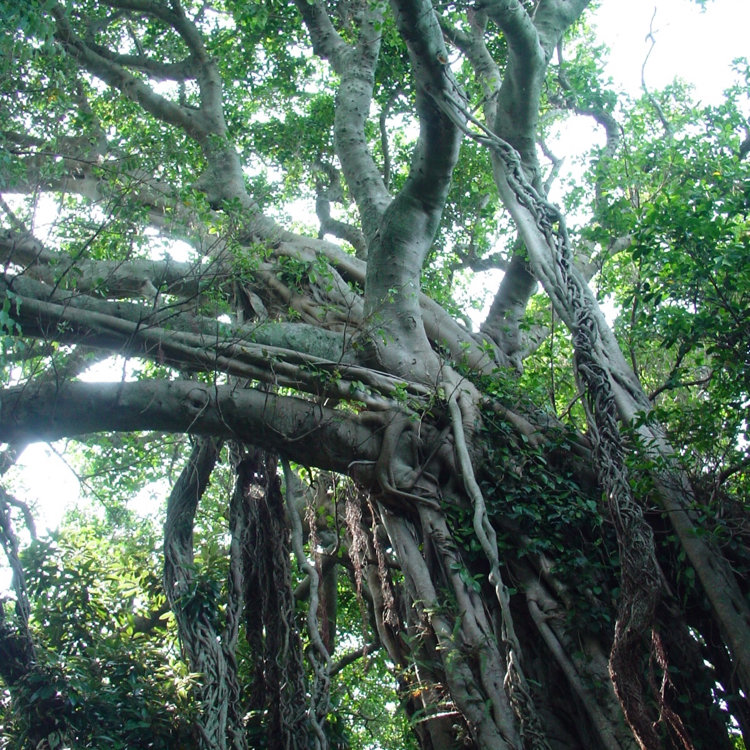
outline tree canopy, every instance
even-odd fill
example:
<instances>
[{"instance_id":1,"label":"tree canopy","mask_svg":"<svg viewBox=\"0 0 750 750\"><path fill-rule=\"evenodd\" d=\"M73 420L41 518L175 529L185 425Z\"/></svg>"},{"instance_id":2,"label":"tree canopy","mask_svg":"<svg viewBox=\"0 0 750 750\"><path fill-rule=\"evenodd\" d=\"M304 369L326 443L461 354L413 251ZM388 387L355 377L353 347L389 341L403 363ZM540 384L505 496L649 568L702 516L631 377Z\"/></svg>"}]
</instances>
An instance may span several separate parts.
<instances>
[{"instance_id":1,"label":"tree canopy","mask_svg":"<svg viewBox=\"0 0 750 750\"><path fill-rule=\"evenodd\" d=\"M0 61L0 338L0 473L0 536L14 579L0 610L0 747L37 748L447 748L514 749L744 748L750 733L750 545L748 431L750 392L750 65L736 61L736 82L718 106L699 105L682 82L633 98L617 92L602 71L604 55L588 22L589 0L490 0L446 5L423 0L208 0L4 0ZM36 537L33 514L12 482L14 462L30 442L62 440L90 501L71 511L56 533ZM563 180L553 134L584 118L598 133L574 175ZM132 500L154 497L152 513L134 511ZM492 304L478 324L485 291Z\"/></svg>"}]
</instances>

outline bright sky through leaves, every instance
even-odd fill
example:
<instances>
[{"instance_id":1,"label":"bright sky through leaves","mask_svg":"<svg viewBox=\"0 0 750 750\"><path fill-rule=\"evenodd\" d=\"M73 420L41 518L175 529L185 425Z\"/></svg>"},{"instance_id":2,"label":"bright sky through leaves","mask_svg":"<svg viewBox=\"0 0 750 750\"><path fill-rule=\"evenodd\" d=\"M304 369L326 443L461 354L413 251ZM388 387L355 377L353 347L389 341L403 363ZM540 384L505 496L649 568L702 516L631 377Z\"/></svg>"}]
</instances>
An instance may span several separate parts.
<instances>
[{"instance_id":1,"label":"bright sky through leaves","mask_svg":"<svg viewBox=\"0 0 750 750\"><path fill-rule=\"evenodd\" d=\"M635 97L640 93L642 64L651 46L648 36L651 28L656 42L646 67L646 84L653 90L662 87L678 77L694 85L697 99L706 104L720 101L722 92L733 80L732 59L750 55L747 31L750 26L750 2L746 0L713 0L704 11L697 5L686 0L659 0L656 14L654 0L631 0L627 2L603 1L593 20L599 41L611 49L607 71L617 86ZM40 530L56 528L68 504L77 500L78 483L71 471L46 444L36 444L27 449L13 472L19 497L25 498L40 509ZM97 379L119 379L122 368L98 368ZM571 153L567 143L560 153ZM706 39L715 40L715 45L706 46Z\"/></svg>"}]
</instances>

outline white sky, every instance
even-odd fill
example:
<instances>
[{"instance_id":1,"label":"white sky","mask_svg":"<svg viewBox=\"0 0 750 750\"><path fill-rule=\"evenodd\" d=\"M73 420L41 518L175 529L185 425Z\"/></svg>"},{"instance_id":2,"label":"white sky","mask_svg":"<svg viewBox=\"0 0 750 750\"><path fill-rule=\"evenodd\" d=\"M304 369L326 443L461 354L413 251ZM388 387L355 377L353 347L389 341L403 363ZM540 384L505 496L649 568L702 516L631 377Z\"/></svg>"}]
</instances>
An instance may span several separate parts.
<instances>
[{"instance_id":1,"label":"white sky","mask_svg":"<svg viewBox=\"0 0 750 750\"><path fill-rule=\"evenodd\" d=\"M661 89L678 77L693 86L695 100L705 105L721 103L724 90L737 81L731 61L740 57L750 57L750 42L746 30L750 22L750 0L712 0L705 11L689 0L630 0L626 2L604 0L591 21L601 42L611 48L605 71L613 80L616 89L635 97L640 95L643 62L648 58L644 74L646 84L650 91ZM557 138L548 144L556 156L566 156L561 177L575 172L574 158L587 152L592 140L603 145L604 133L589 117L580 117L560 127ZM560 201L561 179L552 188L551 199ZM648 36L652 28L654 43Z\"/></svg>"},{"instance_id":2,"label":"white sky","mask_svg":"<svg viewBox=\"0 0 750 750\"><path fill-rule=\"evenodd\" d=\"M677 76L695 85L697 98L706 104L720 101L721 93L733 80L730 61L739 56L750 56L750 0L712 0L704 13L690 0L604 0L594 19L600 41L610 47L611 53L607 71L617 86L634 95L638 94L641 81L641 66L650 45L646 40L656 4L658 9L653 25L656 45L650 57L646 73L647 83L651 89L659 89ZM79 498L78 483L70 469L43 443L27 448L13 473L11 488L18 497L39 508L38 532L57 527L65 508ZM123 371L119 367L97 372L100 379L118 379Z\"/></svg>"},{"instance_id":3,"label":"white sky","mask_svg":"<svg viewBox=\"0 0 750 750\"><path fill-rule=\"evenodd\" d=\"M705 13L695 3L683 0L604 0L594 16L600 39L610 47L611 53L607 71L619 86L629 92L638 92L641 81L641 66L650 46L647 38L655 6L657 10L653 23L655 45L646 69L646 82L651 89L661 88L678 76L694 85L698 99L706 104L719 102L723 91L733 80L730 65L733 58L750 56L750 2L746 0L709 0Z\"/></svg>"}]
</instances>

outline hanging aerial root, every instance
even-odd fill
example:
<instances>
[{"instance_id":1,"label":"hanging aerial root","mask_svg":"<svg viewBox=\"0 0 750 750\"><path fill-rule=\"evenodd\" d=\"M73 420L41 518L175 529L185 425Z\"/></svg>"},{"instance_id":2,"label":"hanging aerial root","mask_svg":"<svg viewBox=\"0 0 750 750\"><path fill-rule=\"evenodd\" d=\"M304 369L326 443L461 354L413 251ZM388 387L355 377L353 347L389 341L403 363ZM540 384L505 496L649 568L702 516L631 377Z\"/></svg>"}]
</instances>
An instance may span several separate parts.
<instances>
[{"instance_id":1,"label":"hanging aerial root","mask_svg":"<svg viewBox=\"0 0 750 750\"><path fill-rule=\"evenodd\" d=\"M658 695L659 701L660 718L667 726L685 750L696 750L679 715L670 707L667 697L667 688L673 687L669 674L666 653L661 637L657 631L652 630L652 666L655 661L662 673L661 686L657 689L655 684L652 667L649 671L649 680L654 694Z\"/></svg>"},{"instance_id":2,"label":"hanging aerial root","mask_svg":"<svg viewBox=\"0 0 750 750\"><path fill-rule=\"evenodd\" d=\"M659 743L652 723L648 716L642 675L636 664L640 663L644 642L652 631L656 605L661 595L662 583L655 553L653 534L631 492L622 454L622 443L617 422L617 409L605 359L596 346L597 331L595 318L583 282L575 272L572 252L563 215L528 182L519 156L513 147L474 118L461 101L444 94L446 101L436 96L436 103L451 116L457 119L457 111L478 129L473 132L463 121L458 125L475 141L488 147L502 164L507 186L520 206L530 214L535 230L541 237L527 243L531 255L535 247L537 255L532 257L537 275L549 292L549 286L561 291L557 301L573 334L576 374L587 397L585 406L602 485L616 530L620 551L622 575L621 597L610 659L610 672L627 720L643 748L654 747ZM539 238L543 238L543 251L539 247Z\"/></svg>"},{"instance_id":3,"label":"hanging aerial root","mask_svg":"<svg viewBox=\"0 0 750 750\"><path fill-rule=\"evenodd\" d=\"M323 726L328 711L331 663L330 655L321 637L317 614L319 603L319 574L313 561L308 558L304 550L302 522L294 498L298 480L293 473L288 461L282 456L281 460L284 474L287 511L291 527L292 545L300 570L308 576L310 581L310 590L307 613L307 629L312 647L307 653L313 672L313 681L309 721L315 735L315 750L327 750L328 742Z\"/></svg>"},{"instance_id":4,"label":"hanging aerial root","mask_svg":"<svg viewBox=\"0 0 750 750\"><path fill-rule=\"evenodd\" d=\"M388 572L387 563L385 552L377 534L377 516L370 497L368 496L367 500L370 512L371 520L371 542L376 555L378 579L379 579L383 602L383 622L395 629L399 624L399 618L396 609L396 603Z\"/></svg>"},{"instance_id":5,"label":"hanging aerial root","mask_svg":"<svg viewBox=\"0 0 750 750\"><path fill-rule=\"evenodd\" d=\"M16 612L21 630L28 631L30 608L26 587L24 571L19 556L19 545L17 536L14 531L11 516L11 504L22 505L8 494L4 489L0 487L0 542L5 552L9 566L12 572L11 584L16 597ZM29 638L29 646L33 654L33 648Z\"/></svg>"},{"instance_id":6,"label":"hanging aerial root","mask_svg":"<svg viewBox=\"0 0 750 750\"><path fill-rule=\"evenodd\" d=\"M510 609L510 595L501 575L496 534L488 515L483 495L475 476L468 448L464 426L473 410L459 384L446 382L446 391L449 395L448 404L455 445L455 450L466 493L474 505L473 524L474 530L490 566L489 580L494 588L501 612L502 634L506 650L507 669L505 683L509 698L520 724L520 733L525 746L537 750L550 750L521 665L522 654Z\"/></svg>"},{"instance_id":7,"label":"hanging aerial root","mask_svg":"<svg viewBox=\"0 0 750 750\"><path fill-rule=\"evenodd\" d=\"M362 586L364 567L364 562L366 558L367 546L365 534L362 527L362 508L353 493L347 493L345 501L345 523L350 536L349 551L349 557L352 563L357 597L361 602L362 594Z\"/></svg>"},{"instance_id":8,"label":"hanging aerial root","mask_svg":"<svg viewBox=\"0 0 750 750\"><path fill-rule=\"evenodd\" d=\"M198 439L168 498L164 532L164 581L165 593L176 620L181 646L192 671L203 675L197 690L201 711L196 725L202 750L227 747L227 739L231 738L233 750L245 750L244 734L236 723L240 713L230 703L239 694L234 656L227 658L225 635L217 629L216 604L209 585L196 573L193 546L194 520L199 501L205 490L221 449L221 442L213 439Z\"/></svg>"},{"instance_id":9,"label":"hanging aerial root","mask_svg":"<svg viewBox=\"0 0 750 750\"><path fill-rule=\"evenodd\" d=\"M366 533L363 525L362 506L355 492L350 490L345 496L344 515L344 522L349 535L348 556L352 564L356 598L360 614L363 639L367 641L368 625L368 613L363 591L363 581L368 549L368 542ZM376 521L373 513L372 522L373 536L376 535ZM382 634L380 634L381 640L385 641Z\"/></svg>"},{"instance_id":10,"label":"hanging aerial root","mask_svg":"<svg viewBox=\"0 0 750 750\"><path fill-rule=\"evenodd\" d=\"M631 491L624 460L615 402L607 373L595 358L595 324L577 285L569 273L569 265L562 256L559 265L570 287L569 294L576 304L576 325L574 336L576 374L586 397L584 401L601 483L606 494L609 512L617 534L621 568L621 591L614 637L610 655L610 676L628 722L641 746L646 750L659 746L660 741L648 706L642 671L642 659L646 641L652 633L656 609L662 590L660 570L656 559L653 533Z\"/></svg>"},{"instance_id":11,"label":"hanging aerial root","mask_svg":"<svg viewBox=\"0 0 750 750\"><path fill-rule=\"evenodd\" d=\"M12 572L11 584L16 597L15 611L16 615L16 624L6 623L3 608L3 600L0 601L0 674L9 686L27 674L37 660L29 626L30 606L27 593L23 568L19 556L19 544L11 519L11 497L0 487L0 542L6 554L8 564Z\"/></svg>"},{"instance_id":12,"label":"hanging aerial root","mask_svg":"<svg viewBox=\"0 0 750 750\"><path fill-rule=\"evenodd\" d=\"M598 350L596 321L581 280L576 276L569 240L563 219L557 209L535 195L524 193L524 202L534 213L554 258L568 307L573 316L574 367L581 391L585 394L584 404L601 485L606 495L609 512L617 534L621 568L621 592L610 659L610 673L618 699L638 742L645 750L659 746L659 740L647 702L641 664L646 640L652 641L656 607L662 594L662 576L657 562L653 533L632 493L624 460L623 445L618 423L618 413L613 390L606 367ZM514 185L518 195L523 187Z\"/></svg>"},{"instance_id":13,"label":"hanging aerial root","mask_svg":"<svg viewBox=\"0 0 750 750\"><path fill-rule=\"evenodd\" d=\"M245 608L246 639L251 648L254 671L252 688L249 692L249 709L255 716L262 716L266 738L289 750L306 750L309 745L309 729L306 710L307 696L302 650L295 623L295 605L291 579L290 538L283 497L278 483L276 457L258 448L247 448L237 466L238 479L232 505L232 517L245 517L245 530L241 540L241 551Z\"/></svg>"}]
</instances>

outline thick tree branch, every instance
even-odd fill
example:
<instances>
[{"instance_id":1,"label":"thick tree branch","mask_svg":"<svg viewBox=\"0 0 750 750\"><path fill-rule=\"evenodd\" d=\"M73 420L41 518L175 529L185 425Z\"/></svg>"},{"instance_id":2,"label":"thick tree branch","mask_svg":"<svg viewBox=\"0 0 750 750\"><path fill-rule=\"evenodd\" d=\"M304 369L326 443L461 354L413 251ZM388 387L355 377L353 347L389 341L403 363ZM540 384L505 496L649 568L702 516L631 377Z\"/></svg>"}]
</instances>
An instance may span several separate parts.
<instances>
[{"instance_id":1,"label":"thick tree branch","mask_svg":"<svg viewBox=\"0 0 750 750\"><path fill-rule=\"evenodd\" d=\"M576 102L576 97L565 71L563 55L563 46L561 41L557 46L557 53L559 66L558 79L561 87L565 93L565 105L580 115L590 117L604 129L606 141L604 149L599 155L595 185L596 205L602 205L604 198L602 190L603 176L606 170L608 162L614 157L619 147L621 136L621 127L613 115L603 106L582 106Z\"/></svg>"},{"instance_id":2,"label":"thick tree branch","mask_svg":"<svg viewBox=\"0 0 750 750\"><path fill-rule=\"evenodd\" d=\"M103 4L113 8L136 11L159 19L176 30L185 43L198 60L202 62L209 59L200 33L196 27L187 17L179 2L164 3L157 0L101 0Z\"/></svg>"},{"instance_id":3,"label":"thick tree branch","mask_svg":"<svg viewBox=\"0 0 750 750\"><path fill-rule=\"evenodd\" d=\"M380 1L366 4L356 44L349 47L336 32L322 2L311 4L304 0L297 0L297 6L309 31L316 54L329 61L341 79L337 92L334 123L335 148L350 190L359 209L365 238L369 241L374 234L384 211L391 199L379 170L370 152L365 133L365 125L369 116L376 66L379 54L384 4Z\"/></svg>"},{"instance_id":4,"label":"thick tree branch","mask_svg":"<svg viewBox=\"0 0 750 750\"><path fill-rule=\"evenodd\" d=\"M200 32L184 13L178 2L169 7L146 0L116 3L117 7L138 10L158 18L176 30L188 47L195 62L195 74L200 90L200 105L198 109L177 104L160 95L124 67L99 54L75 33L65 10L58 4L51 9L57 25L56 36L68 54L84 68L138 104L146 111L161 121L179 128L201 145L208 166L196 186L205 192L212 207L220 208L225 201L238 201L246 214L246 230L248 234L258 231L266 235L273 234L275 225L263 217L256 203L246 192L244 174L237 152L227 137L227 128L222 105L222 83L217 66L205 49Z\"/></svg>"},{"instance_id":5,"label":"thick tree branch","mask_svg":"<svg viewBox=\"0 0 750 750\"><path fill-rule=\"evenodd\" d=\"M71 289L77 292L117 298L128 298L142 296L153 298L159 293L189 297L197 295L201 288L228 278L230 272L219 263L210 264L178 262L170 259L159 261L136 259L125 261L94 260L75 258L64 253L50 250L28 232L0 230L0 261L3 265L20 266L23 273L57 289Z\"/></svg>"},{"instance_id":6,"label":"thick tree branch","mask_svg":"<svg viewBox=\"0 0 750 750\"><path fill-rule=\"evenodd\" d=\"M113 383L88 383L72 382L37 386L31 385L0 390L0 442L52 441L67 436L73 437L103 431L140 431L179 432L237 440L279 451L301 465L312 465L346 474L352 461L375 463L380 451L380 436L366 422L350 413L342 412L297 398L276 395L272 393L223 385L208 385L195 381L146 381Z\"/></svg>"},{"instance_id":7,"label":"thick tree branch","mask_svg":"<svg viewBox=\"0 0 750 750\"><path fill-rule=\"evenodd\" d=\"M221 629L220 620L200 599L203 594L199 585L195 586L196 570L193 544L194 521L199 502L208 486L210 477L221 451L221 441L202 439L197 441L168 498L166 518L164 526L164 566L163 579L166 596L177 622L181 645L191 670L202 675L204 679L195 686L201 710L198 714L197 723L205 748L225 748L227 735L239 737L239 742L232 742L232 750L245 750L244 736L236 725L239 721L233 699L240 694L237 679L237 665L231 641Z\"/></svg>"},{"instance_id":8,"label":"thick tree branch","mask_svg":"<svg viewBox=\"0 0 750 750\"><path fill-rule=\"evenodd\" d=\"M419 305L420 277L422 266L440 221L461 139L460 131L436 101L445 91L456 92L458 87L447 65L447 54L441 30L431 4L420 0L394 0L393 5L400 31L408 47L417 90L417 109L420 120L420 133L406 183L386 212L370 247L365 290L365 314L381 322L390 345L380 348L378 354L396 372L417 371L419 378L434 381L436 361L425 336Z\"/></svg>"},{"instance_id":9,"label":"thick tree branch","mask_svg":"<svg viewBox=\"0 0 750 750\"><path fill-rule=\"evenodd\" d=\"M299 389L319 395L383 405L378 392L393 395L403 388L403 380L356 365L347 357L340 336L302 324L264 323L232 329L208 318L202 319L184 315L172 307L152 309L79 296L46 293L44 285L22 278L0 279L0 299L4 292L14 309L13 318L25 335L113 350L128 356L143 356L161 363L189 370L197 368ZM416 395L427 395L430 391L411 383L408 388ZM309 349L332 356L324 358L304 352ZM365 384L373 393L364 392L356 382ZM261 344L252 340L257 336L265 341Z\"/></svg>"},{"instance_id":10,"label":"thick tree branch","mask_svg":"<svg viewBox=\"0 0 750 750\"><path fill-rule=\"evenodd\" d=\"M513 145L521 155L525 167L535 174L538 170L536 154L536 137L538 117L538 106L546 63L546 54L534 24L519 0L494 0L483 7L504 33L509 49L508 64L498 97L498 105L495 120L491 125L495 133Z\"/></svg>"},{"instance_id":11,"label":"thick tree branch","mask_svg":"<svg viewBox=\"0 0 750 750\"><path fill-rule=\"evenodd\" d=\"M521 359L525 351L524 343L520 325L523 319L528 302L538 285L536 278L530 273L527 262L520 253L515 252L500 284L486 319L481 326L481 331L492 339L512 362L516 369L521 370Z\"/></svg>"},{"instance_id":12,"label":"thick tree branch","mask_svg":"<svg viewBox=\"0 0 750 750\"><path fill-rule=\"evenodd\" d=\"M378 643L367 643L360 647L341 656L336 662L332 664L330 671L330 676L333 677L347 667L361 658L368 656L376 652L380 646Z\"/></svg>"},{"instance_id":13,"label":"thick tree branch","mask_svg":"<svg viewBox=\"0 0 750 750\"><path fill-rule=\"evenodd\" d=\"M365 238L360 229L347 223L334 219L331 214L331 202L344 202L343 193L339 171L332 165L320 160L316 164L316 214L320 223L320 228L318 237L322 239L327 233L350 243L354 248L358 258L365 259L367 254L367 246ZM324 183L323 176L327 177L328 183Z\"/></svg>"},{"instance_id":14,"label":"thick tree branch","mask_svg":"<svg viewBox=\"0 0 750 750\"><path fill-rule=\"evenodd\" d=\"M194 62L190 58L174 63L156 60L143 55L117 54L98 44L92 42L88 44L95 53L117 65L146 73L149 78L158 81L168 80L179 81L195 78Z\"/></svg>"},{"instance_id":15,"label":"thick tree branch","mask_svg":"<svg viewBox=\"0 0 750 750\"><path fill-rule=\"evenodd\" d=\"M536 188L540 187L536 154L536 140L541 90L547 66L564 32L581 14L591 0L550 0L539 4L532 19L518 0L491 0L486 6L487 13L503 31L509 47L509 56L507 70L500 90L497 115L493 127L494 132L513 146L520 154L525 168L533 175L532 182Z\"/></svg>"},{"instance_id":16,"label":"thick tree branch","mask_svg":"<svg viewBox=\"0 0 750 750\"><path fill-rule=\"evenodd\" d=\"M201 33L195 24L188 18L179 2L173 2L168 5L150 0L104 0L112 7L128 10L134 10L159 19L176 31L189 50L193 76L197 79L200 90L201 109L210 123L212 134L224 135L225 127L222 106L222 83L218 69L205 47Z\"/></svg>"},{"instance_id":17,"label":"thick tree branch","mask_svg":"<svg viewBox=\"0 0 750 750\"><path fill-rule=\"evenodd\" d=\"M495 121L497 104L497 95L500 89L502 78L499 67L488 50L485 37L488 18L487 11L483 8L479 7L475 9L467 8L467 15L469 26L469 31L465 33L450 25L442 16L440 22L446 38L458 48L464 54L471 64L483 91L483 108L486 122L491 123Z\"/></svg>"},{"instance_id":18,"label":"thick tree branch","mask_svg":"<svg viewBox=\"0 0 750 750\"><path fill-rule=\"evenodd\" d=\"M59 4L51 9L57 25L57 37L68 54L91 73L122 93L126 97L136 102L159 120L177 126L200 142L204 142L209 132L215 132L202 112L175 104L156 93L148 86L121 66L95 52L79 37L75 34L65 11ZM216 134L224 135L222 130Z\"/></svg>"},{"instance_id":19,"label":"thick tree branch","mask_svg":"<svg viewBox=\"0 0 750 750\"><path fill-rule=\"evenodd\" d=\"M505 77L499 91L496 117L490 129L519 153L522 165L535 189L545 193L538 162L536 147L540 98L547 65L566 28L577 19L587 4L587 0L568 2L552 1L539 3L532 19L518 0L493 0L484 6L488 14L503 31L509 46L509 58ZM528 301L536 287L536 280L529 269L526 255L516 248L508 272L502 282L483 328L520 367L520 359L525 348L521 343L519 326ZM503 169L496 151L490 150L496 174Z\"/></svg>"},{"instance_id":20,"label":"thick tree branch","mask_svg":"<svg viewBox=\"0 0 750 750\"><path fill-rule=\"evenodd\" d=\"M454 361L463 363L475 371L489 374L496 365L508 365L507 360L498 352L499 357L496 361L484 348L482 337L474 335L461 325L436 302L422 293L419 299L422 320L429 340L441 348L448 351ZM315 260L319 253L347 280L361 286L365 284L368 264L346 253L339 247L331 243L296 237L288 241L289 251L304 259ZM283 252L287 240L278 249Z\"/></svg>"},{"instance_id":21,"label":"thick tree branch","mask_svg":"<svg viewBox=\"0 0 750 750\"><path fill-rule=\"evenodd\" d=\"M315 54L331 63L335 71L340 74L343 70L344 58L349 47L335 29L324 5L320 0L311 3L306 0L295 0L295 4L303 19L310 35Z\"/></svg>"}]
</instances>

